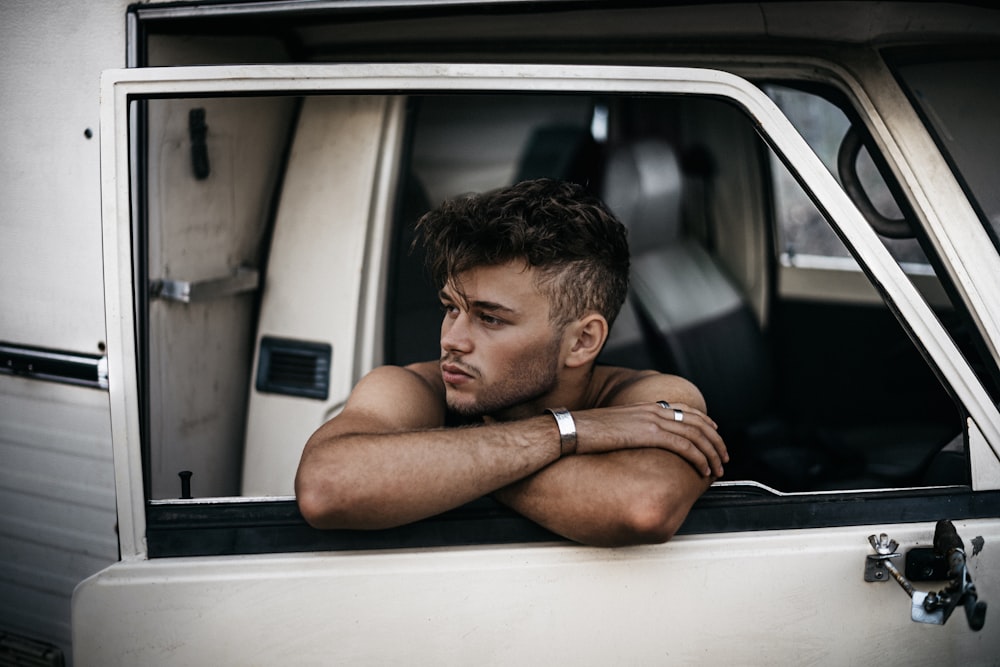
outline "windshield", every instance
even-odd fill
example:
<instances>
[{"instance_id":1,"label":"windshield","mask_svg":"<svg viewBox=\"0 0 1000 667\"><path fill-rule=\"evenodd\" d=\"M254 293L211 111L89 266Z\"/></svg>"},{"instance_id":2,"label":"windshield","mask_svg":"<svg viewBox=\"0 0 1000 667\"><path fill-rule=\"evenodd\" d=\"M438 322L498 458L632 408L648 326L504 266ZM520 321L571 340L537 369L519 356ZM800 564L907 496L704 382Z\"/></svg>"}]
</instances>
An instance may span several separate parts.
<instances>
[{"instance_id":1,"label":"windshield","mask_svg":"<svg viewBox=\"0 0 1000 667\"><path fill-rule=\"evenodd\" d=\"M996 246L1000 251L1000 191L995 186L996 157L1000 152L1000 125L996 122L1000 114L1000 58L986 58L903 64L896 68L897 73L936 139L939 146L958 174L966 191Z\"/></svg>"}]
</instances>

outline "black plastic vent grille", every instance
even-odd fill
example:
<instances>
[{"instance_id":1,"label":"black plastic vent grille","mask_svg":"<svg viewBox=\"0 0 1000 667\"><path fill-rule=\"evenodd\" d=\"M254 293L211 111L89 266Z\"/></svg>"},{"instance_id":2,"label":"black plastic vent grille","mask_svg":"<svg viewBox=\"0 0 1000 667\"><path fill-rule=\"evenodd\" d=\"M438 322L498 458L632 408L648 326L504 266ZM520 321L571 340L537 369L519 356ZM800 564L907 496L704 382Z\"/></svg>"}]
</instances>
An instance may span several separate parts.
<instances>
[{"instance_id":1,"label":"black plastic vent grille","mask_svg":"<svg viewBox=\"0 0 1000 667\"><path fill-rule=\"evenodd\" d=\"M262 337L261 342L256 387L258 391L325 400L328 396L332 349L329 344L268 337Z\"/></svg>"}]
</instances>

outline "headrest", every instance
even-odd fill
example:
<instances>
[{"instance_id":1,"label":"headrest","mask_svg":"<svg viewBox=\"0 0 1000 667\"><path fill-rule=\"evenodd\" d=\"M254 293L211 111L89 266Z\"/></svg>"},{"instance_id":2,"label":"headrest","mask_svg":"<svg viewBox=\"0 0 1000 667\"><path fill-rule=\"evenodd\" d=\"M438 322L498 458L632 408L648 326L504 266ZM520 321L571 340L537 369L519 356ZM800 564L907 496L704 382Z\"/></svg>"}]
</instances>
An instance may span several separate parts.
<instances>
[{"instance_id":1,"label":"headrest","mask_svg":"<svg viewBox=\"0 0 1000 667\"><path fill-rule=\"evenodd\" d=\"M655 139L645 139L621 147L614 152L608 162L604 179L603 199L629 230L629 243L633 253L670 244L681 235L681 175L678 160L672 147L666 142Z\"/></svg>"},{"instance_id":2,"label":"headrest","mask_svg":"<svg viewBox=\"0 0 1000 667\"><path fill-rule=\"evenodd\" d=\"M594 187L597 183L595 177L600 175L600 149L590 133L589 128L570 125L547 125L535 129L530 136L521 154L514 182L542 177L548 177L575 182L586 187Z\"/></svg>"}]
</instances>

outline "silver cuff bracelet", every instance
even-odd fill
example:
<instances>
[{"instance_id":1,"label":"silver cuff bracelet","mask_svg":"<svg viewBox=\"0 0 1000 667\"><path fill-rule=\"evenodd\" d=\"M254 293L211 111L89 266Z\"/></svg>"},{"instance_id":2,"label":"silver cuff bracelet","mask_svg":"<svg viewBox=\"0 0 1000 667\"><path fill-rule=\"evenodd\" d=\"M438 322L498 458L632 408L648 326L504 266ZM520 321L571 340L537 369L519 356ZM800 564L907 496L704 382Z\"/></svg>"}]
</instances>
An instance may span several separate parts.
<instances>
[{"instance_id":1,"label":"silver cuff bracelet","mask_svg":"<svg viewBox=\"0 0 1000 667\"><path fill-rule=\"evenodd\" d=\"M577 434L575 422L569 410L565 408L545 409L545 411L549 413L555 418L560 435L560 455L564 456L572 454L575 452L577 444Z\"/></svg>"}]
</instances>

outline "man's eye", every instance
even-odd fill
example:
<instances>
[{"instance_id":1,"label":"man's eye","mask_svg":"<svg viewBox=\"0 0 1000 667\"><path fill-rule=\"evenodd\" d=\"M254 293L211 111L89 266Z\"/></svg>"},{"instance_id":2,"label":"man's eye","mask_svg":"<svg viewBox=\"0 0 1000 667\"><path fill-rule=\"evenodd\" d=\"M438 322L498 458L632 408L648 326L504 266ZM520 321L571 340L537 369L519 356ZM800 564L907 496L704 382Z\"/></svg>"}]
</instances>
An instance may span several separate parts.
<instances>
[{"instance_id":1,"label":"man's eye","mask_svg":"<svg viewBox=\"0 0 1000 667\"><path fill-rule=\"evenodd\" d=\"M489 326L499 326L505 323L503 321L489 314L484 313L479 315L480 321Z\"/></svg>"},{"instance_id":2,"label":"man's eye","mask_svg":"<svg viewBox=\"0 0 1000 667\"><path fill-rule=\"evenodd\" d=\"M441 309L446 315L454 317L458 313L458 309L455 305L451 304L441 304Z\"/></svg>"}]
</instances>

